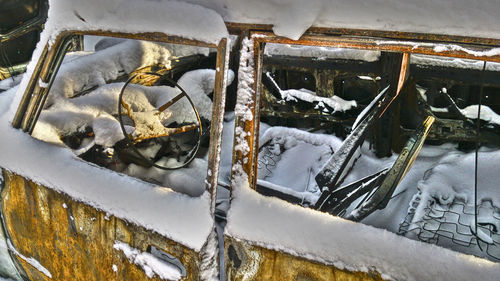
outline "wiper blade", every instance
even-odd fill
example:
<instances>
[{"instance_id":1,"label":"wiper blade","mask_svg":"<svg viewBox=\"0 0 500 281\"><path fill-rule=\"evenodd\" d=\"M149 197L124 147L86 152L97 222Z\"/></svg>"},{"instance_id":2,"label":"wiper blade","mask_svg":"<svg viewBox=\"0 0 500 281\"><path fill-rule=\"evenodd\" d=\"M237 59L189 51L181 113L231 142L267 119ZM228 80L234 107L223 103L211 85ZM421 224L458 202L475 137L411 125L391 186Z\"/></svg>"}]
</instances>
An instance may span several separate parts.
<instances>
[{"instance_id":1,"label":"wiper blade","mask_svg":"<svg viewBox=\"0 0 500 281\"><path fill-rule=\"evenodd\" d=\"M353 210L346 218L347 219L355 221L360 221L372 213L377 209L382 209L386 207L396 188L411 167L419 153L435 119L433 116L428 116L421 126L415 131L414 135L410 138L397 159L391 168L388 172L380 186L368 200Z\"/></svg>"}]
</instances>

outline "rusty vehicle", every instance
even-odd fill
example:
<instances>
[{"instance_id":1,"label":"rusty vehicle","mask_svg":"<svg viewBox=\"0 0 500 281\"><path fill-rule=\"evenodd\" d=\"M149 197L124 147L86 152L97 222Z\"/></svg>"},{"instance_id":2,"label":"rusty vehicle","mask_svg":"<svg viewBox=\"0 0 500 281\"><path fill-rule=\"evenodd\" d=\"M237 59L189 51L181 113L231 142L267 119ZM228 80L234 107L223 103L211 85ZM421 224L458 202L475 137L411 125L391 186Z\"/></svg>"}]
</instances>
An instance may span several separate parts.
<instances>
[{"instance_id":1,"label":"rusty vehicle","mask_svg":"<svg viewBox=\"0 0 500 281\"><path fill-rule=\"evenodd\" d=\"M22 82L0 94L1 199L0 276L20 280L495 280L500 275L500 198L497 185L500 138L500 38L476 36L309 25L297 38L264 21L229 20L214 6L171 1L110 1L98 9L86 2L49 0L49 18Z\"/></svg>"}]
</instances>

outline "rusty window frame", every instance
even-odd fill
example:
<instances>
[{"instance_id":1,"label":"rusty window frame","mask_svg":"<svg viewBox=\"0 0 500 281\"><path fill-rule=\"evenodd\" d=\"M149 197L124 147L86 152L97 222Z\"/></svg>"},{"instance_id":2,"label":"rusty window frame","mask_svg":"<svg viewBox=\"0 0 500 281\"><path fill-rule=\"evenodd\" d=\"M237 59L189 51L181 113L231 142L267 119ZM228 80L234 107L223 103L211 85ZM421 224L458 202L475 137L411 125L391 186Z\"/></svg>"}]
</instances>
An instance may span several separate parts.
<instances>
[{"instance_id":1,"label":"rusty window frame","mask_svg":"<svg viewBox=\"0 0 500 281\"><path fill-rule=\"evenodd\" d=\"M261 31L251 30L247 32L248 38L253 40L253 76L254 80L251 88L253 95L250 102L242 105L238 96L239 106L246 106L253 116L253 120L243 120L240 116L236 116L235 125L235 142L239 139L244 140L248 145L248 154L233 148L232 163L233 167L231 176L232 180L243 175L234 166L241 166L243 173L251 189L256 190L259 140L260 108L260 101L262 89L262 74L265 44L270 43L311 46L316 46L397 52L401 53L409 57L412 54L418 54L467 59L479 60L491 62L500 62L500 55L493 55L489 56L485 53L478 54L498 47L499 40L487 40L479 38L457 37L451 37L428 34L420 34L416 40L405 39L409 36L399 36L395 33L383 33L383 35L393 35L393 38L377 37L382 34L378 31L365 31L359 34L350 30L337 30L337 32L344 32L348 35L339 34L328 29L312 28L298 40L294 40L284 37L280 37L269 31ZM449 47L444 50L435 50L437 46ZM238 132L243 132L243 135L238 135ZM474 55L472 51L479 52ZM452 39L458 40L455 43Z\"/></svg>"},{"instance_id":2,"label":"rusty window frame","mask_svg":"<svg viewBox=\"0 0 500 281\"><path fill-rule=\"evenodd\" d=\"M211 214L215 209L215 200L220 158L220 150L222 138L222 125L224 115L229 53L228 38L222 38L218 44L209 43L166 34L158 32L148 33L133 33L98 31L83 31L71 30L59 33L53 44L47 43L43 50L23 95L12 122L12 126L31 134L42 110L57 73L68 48L74 43L73 37L87 35L102 36L169 43L211 48L217 49L215 70L216 70L211 123L210 134L211 141L209 146L208 167L206 178L206 189L211 193ZM48 85L43 88L40 84Z\"/></svg>"}]
</instances>

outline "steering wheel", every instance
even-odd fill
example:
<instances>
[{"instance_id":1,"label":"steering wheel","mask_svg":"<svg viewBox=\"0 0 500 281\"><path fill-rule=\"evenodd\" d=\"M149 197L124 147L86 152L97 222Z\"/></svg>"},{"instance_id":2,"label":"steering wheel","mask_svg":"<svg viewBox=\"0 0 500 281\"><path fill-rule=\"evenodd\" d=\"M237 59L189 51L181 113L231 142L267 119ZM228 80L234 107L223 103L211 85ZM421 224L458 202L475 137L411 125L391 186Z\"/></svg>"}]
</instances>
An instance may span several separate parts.
<instances>
[{"instance_id":1,"label":"steering wheel","mask_svg":"<svg viewBox=\"0 0 500 281\"><path fill-rule=\"evenodd\" d=\"M141 72L133 75L128 79L120 91L118 103L118 118L122 132L128 145L142 161L132 161L136 164L143 165L138 162L145 162L148 166L152 166L164 170L172 170L181 168L187 165L194 160L201 143L202 135L202 125L200 116L192 100L183 88L165 74L160 74L152 72ZM155 111L145 112L134 112L129 104L124 101L123 97L126 87L139 75L145 75L143 74L156 76L169 82L181 91L178 95L159 107ZM172 136L194 130L198 130L198 138L194 147L187 152L187 157L178 165L170 166L157 164L157 161L163 157L167 146ZM183 98L187 99L196 117L197 123L188 124L175 127L167 127L162 123L162 119L166 110ZM161 148L157 151L155 156L151 158L143 154L137 146L147 141L159 140L161 144ZM122 111L122 107L126 109L128 117L132 120L135 131L130 135L125 128Z\"/></svg>"}]
</instances>

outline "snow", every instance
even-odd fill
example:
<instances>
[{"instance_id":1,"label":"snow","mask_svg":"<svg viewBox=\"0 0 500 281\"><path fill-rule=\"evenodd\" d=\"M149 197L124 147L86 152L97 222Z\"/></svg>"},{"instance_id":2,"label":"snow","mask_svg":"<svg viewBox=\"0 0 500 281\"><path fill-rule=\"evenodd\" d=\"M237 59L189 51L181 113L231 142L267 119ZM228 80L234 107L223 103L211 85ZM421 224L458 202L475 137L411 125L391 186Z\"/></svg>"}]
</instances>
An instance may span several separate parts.
<instances>
[{"instance_id":1,"label":"snow","mask_svg":"<svg viewBox=\"0 0 500 281\"><path fill-rule=\"evenodd\" d=\"M408 239L387 231L362 224L349 221L323 213L290 204L278 199L260 195L253 191L247 186L241 185L234 188L232 204L228 214L227 235L267 248L281 251L345 269L362 271L377 270L386 278L392 280L434 280L444 277L451 280L496 280L500 271L500 265L489 261L458 253L450 250Z\"/></svg>"},{"instance_id":2,"label":"snow","mask_svg":"<svg viewBox=\"0 0 500 281\"><path fill-rule=\"evenodd\" d=\"M436 200L441 204L450 204L457 198L463 200L467 203L472 203L474 199L474 175L475 153L470 153L457 152L450 153L439 161L434 168L427 172L422 181L418 183L418 188L422 192L421 201L432 200ZM499 163L500 159L500 151L497 150L489 151L485 149L479 153L478 158L479 163L478 170L478 196L477 201L487 200L491 202L493 206L500 206L500 191L498 188L498 183L494 175L500 175L500 166L496 165L491 165L491 163Z\"/></svg>"},{"instance_id":3,"label":"snow","mask_svg":"<svg viewBox=\"0 0 500 281\"><path fill-rule=\"evenodd\" d=\"M239 127L235 128L235 149L243 152L243 159L233 165L232 194L231 206L228 212L225 234L229 236L249 243L313 260L349 270L364 271L376 270L385 278L391 280L435 280L444 277L451 280L497 280L500 273L500 264L483 259L406 238L395 234L404 218L412 197L417 191L417 184L438 162L457 149L452 143L439 146L424 146L416 162L394 192L395 196L385 209L376 211L364 220L365 224L357 223L292 204L276 198L263 196L250 189L246 174L241 167L249 151L245 131ZM310 142L315 139L319 142L331 143L335 150L340 146L340 140L328 142L320 133L313 137L309 133L296 131L289 129L270 127L261 124L261 129L259 143L268 150L269 160L259 155L259 161L274 161L276 165L287 165L284 153L293 153L293 149L301 145L300 134ZM294 185L296 181L306 178L308 167L316 165L316 161L302 165L306 153L313 154L322 149L312 147L310 151L297 150L297 154L288 159L289 166L282 169L279 176L270 181L263 182L261 177L269 177L269 173L259 166L258 182L297 195L305 189L303 184ZM238 90L238 100L236 116L244 120L251 120L252 116L248 106L253 94L251 87L254 77L247 67L253 64L251 53L253 44L251 39L243 39L241 68L238 75L241 80ZM364 144L359 151L360 157L343 182L347 184L377 171L391 166L397 156L379 159ZM452 177L455 173L449 171L442 174ZM282 147L290 149L283 152ZM462 177L455 177L456 182Z\"/></svg>"},{"instance_id":4,"label":"snow","mask_svg":"<svg viewBox=\"0 0 500 281\"><path fill-rule=\"evenodd\" d=\"M18 130L13 129L10 125L11 112L4 112L11 103L17 88L13 88L0 95L0 131L4 134L0 141L0 166L5 169L31 179L35 182L52 188L57 191L67 194L73 198L117 217L144 227L165 236L197 251L201 249L213 227L213 221L210 214L209 205L210 195L206 192L196 198L174 192L170 188L158 186L120 174L108 170L83 161L78 158L68 149L38 140Z\"/></svg>"},{"instance_id":5,"label":"snow","mask_svg":"<svg viewBox=\"0 0 500 281\"><path fill-rule=\"evenodd\" d=\"M356 100L347 101L337 96L327 97L322 97L318 96L313 92L306 89L295 89L281 90L280 88L280 93L283 100L288 101L295 101L300 100L312 103L317 103L317 107L322 107L324 112L330 112L325 106L326 105L332 108L334 110L329 113L339 112L343 112L348 110L357 106Z\"/></svg>"},{"instance_id":6,"label":"snow","mask_svg":"<svg viewBox=\"0 0 500 281\"><path fill-rule=\"evenodd\" d=\"M0 93L3 91L7 90L17 85L21 82L23 75L24 74L22 74L6 79L0 81Z\"/></svg>"},{"instance_id":7,"label":"snow","mask_svg":"<svg viewBox=\"0 0 500 281\"><path fill-rule=\"evenodd\" d=\"M125 73L129 73L138 68L150 65L160 64L170 67L170 59L175 55L170 52L168 47L158 43L134 40L125 40L115 45L100 51L93 53L85 53L77 57L66 57L66 62L61 67L51 88L48 103L47 105L51 105L53 100L59 98L60 96L69 98L74 96L75 92L91 88L95 86L101 86Z\"/></svg>"},{"instance_id":8,"label":"snow","mask_svg":"<svg viewBox=\"0 0 500 281\"><path fill-rule=\"evenodd\" d=\"M492 124L499 125L500 125L500 115L493 111L490 107L483 105L482 104L480 114L479 112L480 119ZM478 117L478 105L471 105L459 111L466 117L472 119L477 119Z\"/></svg>"},{"instance_id":9,"label":"snow","mask_svg":"<svg viewBox=\"0 0 500 281\"><path fill-rule=\"evenodd\" d=\"M209 213L209 195L205 191L199 198L193 198L88 164L78 159L66 149L41 142L11 128L9 124L44 45L53 41L58 33L64 30L103 30L137 32L161 32L216 44L227 32L222 19L229 21L273 24L276 34L296 39L310 26L377 29L393 31L422 32L500 38L497 30L490 27L500 25L498 2L491 0L478 2L462 0L421 1L417 4L408 0L396 1L376 1L342 0L332 3L326 0L309 1L305 10L303 1L295 0L255 1L191 0L186 2L113 0L104 2L93 0L83 2L51 0L48 23L21 85L0 95L0 130L5 135L0 141L0 166L54 188L110 214L138 224L182 243L196 250L200 250L214 226ZM392 233L292 205L277 199L260 196L249 189L240 163L236 163L236 171L234 196L226 232L236 238L253 241L262 246L296 254L352 270L368 271L374 267L386 277L393 279L418 280L434 280L443 276L458 280L496 280L500 270L497 264L406 239ZM244 38L239 76L237 117L244 121L255 118L247 107L254 93L250 86L253 82L253 40ZM127 70L128 63L108 66L107 55L86 66L85 70L98 76L81 77L84 83L55 84L53 90L64 89L61 93L70 93L90 84L101 85ZM116 248L122 251L134 262L148 269L150 274L173 274L171 268L166 269L157 264L152 256L117 241ZM92 125L97 133L95 142L110 147L117 139L105 134L106 128L117 129L110 116L102 115ZM465 49L457 45L432 45L435 51L461 50L474 55L492 56L500 54L499 48L483 52ZM162 63L167 57L160 48L144 43L137 50L146 50L147 57ZM42 124L46 129L35 135L57 143L57 133L76 128L60 127L52 128ZM243 130L236 128L236 149L245 155L250 151ZM76 102L71 113L80 113L78 125L87 124L89 111L78 111ZM109 77L96 72L93 66L110 67ZM497 116L489 113L485 107L484 117L495 121ZM293 98L297 92L287 92L284 97ZM202 159L193 166L204 168ZM64 115L57 113L53 120L60 120ZM116 87L109 95L116 95ZM179 182L187 179L174 177ZM58 103L52 99L48 105ZM450 196L457 194L448 190ZM38 264L39 271L45 269ZM37 261L23 258L29 262ZM205 85L198 85L203 90Z\"/></svg>"},{"instance_id":10,"label":"snow","mask_svg":"<svg viewBox=\"0 0 500 281\"><path fill-rule=\"evenodd\" d=\"M334 59L357 60L372 62L379 60L381 52L380 51L364 50L340 48L295 45L270 43L266 45L264 53L269 56L278 55L290 56L305 57L310 57L319 60L330 58Z\"/></svg>"},{"instance_id":11,"label":"snow","mask_svg":"<svg viewBox=\"0 0 500 281\"><path fill-rule=\"evenodd\" d=\"M212 10L199 5L175 1L158 1L144 0L140 1L128 0L113 0L104 2L97 0L81 1L49 0L49 6L48 17L31 61L28 65L26 74L19 88L19 92L12 103L10 111L15 111L26 88L30 77L40 56L47 42L52 44L60 33L67 30L86 30L135 33L150 32L159 32L188 39L198 40L212 44L217 44L223 38L229 35L221 16Z\"/></svg>"},{"instance_id":12,"label":"snow","mask_svg":"<svg viewBox=\"0 0 500 281\"><path fill-rule=\"evenodd\" d=\"M488 50L484 51L475 51L458 45L450 44L438 44L432 49L436 52L460 51L476 56L485 56L487 57L496 56L500 55L500 48L492 48Z\"/></svg>"},{"instance_id":13,"label":"snow","mask_svg":"<svg viewBox=\"0 0 500 281\"><path fill-rule=\"evenodd\" d=\"M221 268L218 268L218 260L221 248L218 247L224 247L222 242L219 246L218 234L215 227L208 239L204 249L202 253L202 261L200 267L201 274L200 279L210 281L219 281L219 272Z\"/></svg>"},{"instance_id":14,"label":"snow","mask_svg":"<svg viewBox=\"0 0 500 281\"><path fill-rule=\"evenodd\" d=\"M177 280L181 279L181 273L179 269L158 259L150 253L142 252L137 249L131 247L127 244L119 241L116 241L113 247L114 249L122 251L131 263L135 263L141 267L149 278L151 278L157 275L164 280Z\"/></svg>"},{"instance_id":15,"label":"snow","mask_svg":"<svg viewBox=\"0 0 500 281\"><path fill-rule=\"evenodd\" d=\"M235 109L235 115L243 121L249 121L253 119L253 115L248 105L252 103L254 92L252 86L254 82L254 47L254 43L253 38L248 38L244 37L242 41L242 45L240 53L240 61L238 71L238 80L237 99L237 103ZM238 135L241 135L241 131Z\"/></svg>"},{"instance_id":16,"label":"snow","mask_svg":"<svg viewBox=\"0 0 500 281\"><path fill-rule=\"evenodd\" d=\"M467 59L454 58L434 56L414 54L412 54L410 58L411 64L441 66L457 68L468 69L483 70L484 61L473 60ZM500 71L500 63L491 62L487 62L486 70L491 71Z\"/></svg>"},{"instance_id":17,"label":"snow","mask_svg":"<svg viewBox=\"0 0 500 281\"><path fill-rule=\"evenodd\" d=\"M493 48L482 50L476 50L454 44L431 43L425 42L402 41L386 40L377 40L374 42L378 45L400 45L412 47L412 49L423 47L427 47L432 48L434 52L438 53L445 52L453 52L451 51L463 52L477 57L481 57L483 56L488 57L500 55L500 48Z\"/></svg>"},{"instance_id":18,"label":"snow","mask_svg":"<svg viewBox=\"0 0 500 281\"><path fill-rule=\"evenodd\" d=\"M150 1L114 0L103 2L98 0L80 1L50 0L48 18L45 28L50 30L52 34L65 30L96 30L125 31L130 33L145 32L161 32L190 39L194 39L216 44L223 37L227 36L227 31L221 17L214 11L200 6L178 1Z\"/></svg>"},{"instance_id":19,"label":"snow","mask_svg":"<svg viewBox=\"0 0 500 281\"><path fill-rule=\"evenodd\" d=\"M500 25L500 20L497 16L500 8L496 0L471 1L465 0L424 0L416 2L409 0L374 0L370 1L356 0L337 0L333 2L329 0L316 0L304 2L299 0L275 0L271 1L261 0L250 1L242 0L189 0L190 3L195 3L212 9L222 15L225 21L250 23L269 24L273 25L273 31L278 35L296 39L310 26L395 31L446 34L464 36L500 38L499 31L491 27Z\"/></svg>"},{"instance_id":20,"label":"snow","mask_svg":"<svg viewBox=\"0 0 500 281\"><path fill-rule=\"evenodd\" d=\"M9 254L7 240L3 228L0 228L0 276L8 276L17 280L22 280L18 273L13 263ZM3 177L0 172L0 192L3 187ZM0 280L5 280L0 277ZM12 279L7 279L10 281ZM0 206L1 208L1 201Z\"/></svg>"},{"instance_id":21,"label":"snow","mask_svg":"<svg viewBox=\"0 0 500 281\"><path fill-rule=\"evenodd\" d=\"M79 55L75 58L74 53L68 55L60 69L48 96L47 109L43 111L33 134L37 138L54 143L60 143L58 135L65 135L79 131L91 125L95 136L95 144L111 147L124 136L116 118L111 115L117 115L118 95L125 84L121 82L105 84L138 68L154 64L170 65L170 60L178 55L208 54L208 48L191 47L187 46L185 51L176 45L132 40L122 40L114 45L94 53L88 52ZM166 129L161 123L166 121L179 123L192 122L197 122L196 116L190 104L185 97L161 113L155 110L180 93L180 89L167 86L148 87L134 84L130 84L124 93L123 98L125 102L131 106L136 127L134 133L135 137L146 137L152 134L167 134L174 129ZM215 70L207 69L200 69L185 73L177 83L185 90L193 101L201 117L210 120L212 103L207 95L213 91L215 79ZM78 93L89 88L91 92L78 97ZM232 82L234 75L230 70L228 77L228 83Z\"/></svg>"},{"instance_id":22,"label":"snow","mask_svg":"<svg viewBox=\"0 0 500 281\"><path fill-rule=\"evenodd\" d=\"M318 198L319 194L312 195L319 192L314 177L328 160L341 142L337 137L319 134L312 134L297 129L281 127L271 127L262 134L259 139L261 146L259 153L258 180L269 182L262 184L269 186L271 182L279 191L281 185L290 191L298 193L299 197L310 196L314 198L308 198L308 202L315 202L314 197ZM296 165L299 158L301 165Z\"/></svg>"}]
</instances>

